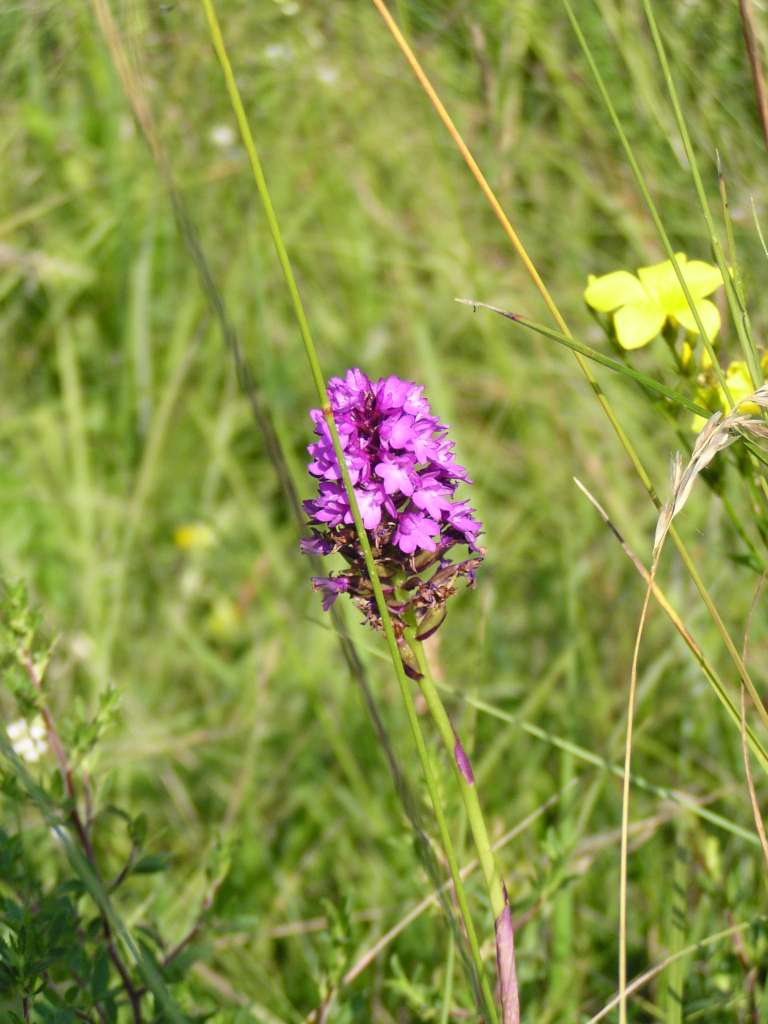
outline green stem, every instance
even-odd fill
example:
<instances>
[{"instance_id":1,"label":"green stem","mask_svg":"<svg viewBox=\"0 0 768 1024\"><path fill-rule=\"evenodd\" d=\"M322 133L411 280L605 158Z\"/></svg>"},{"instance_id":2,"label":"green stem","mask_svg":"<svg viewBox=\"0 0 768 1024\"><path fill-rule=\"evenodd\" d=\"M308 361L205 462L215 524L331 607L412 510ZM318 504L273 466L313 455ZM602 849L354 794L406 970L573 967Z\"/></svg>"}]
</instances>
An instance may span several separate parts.
<instances>
[{"instance_id":1,"label":"green stem","mask_svg":"<svg viewBox=\"0 0 768 1024\"><path fill-rule=\"evenodd\" d=\"M486 1010L494 1022L498 1021L494 1000L487 974L484 967L476 931L469 907L465 889L449 828L440 797L437 768L433 755L428 750L418 718L410 686L402 673L406 688L401 687L401 692L429 794L434 811L442 844L448 865L462 919L464 923L472 959L481 989Z\"/></svg>"},{"instance_id":2,"label":"green stem","mask_svg":"<svg viewBox=\"0 0 768 1024\"><path fill-rule=\"evenodd\" d=\"M565 336L570 334L568 326L506 214L411 48L399 30L382 0L372 0L409 63L416 77L452 138L546 305L559 329ZM617 416L582 354L575 350L577 365L591 388L657 511L661 509L662 504L637 451L618 420ZM621 138L643 194L655 214L654 221L665 242L665 246L678 274L679 268L670 244L642 176L607 90L569 1L562 0L591 67L607 107ZM738 670L754 702L756 691L742 664L721 618L717 613L700 575L696 571L681 537L673 525L670 531L670 537L678 550ZM690 294L683 279L681 286L689 301ZM715 360L715 371L723 372ZM705 336L705 341L711 351L711 344Z\"/></svg>"},{"instance_id":3,"label":"green stem","mask_svg":"<svg viewBox=\"0 0 768 1024\"><path fill-rule=\"evenodd\" d=\"M679 284L696 324L706 350L712 362L713 370L731 405L733 404L729 388L711 341L704 327L695 301L691 293L655 203L647 186L641 170L605 83L595 61L593 55L569 0L563 0L566 12L589 65L604 104L621 143L639 190L647 207L664 249L677 277Z\"/></svg>"},{"instance_id":4,"label":"green stem","mask_svg":"<svg viewBox=\"0 0 768 1024\"><path fill-rule=\"evenodd\" d=\"M416 711L410 686L403 667L391 617L385 599L367 532L364 527L331 407L325 381L304 308L242 100L224 42L213 0L201 0L208 23L212 42L223 73L229 98L248 157L276 252L291 299L301 338L341 472L344 486L384 631L386 640L437 821L442 842L470 946L473 961L491 1020L496 1022L498 1018L481 958L477 936L471 916L453 845L441 804L435 769L429 754Z\"/></svg>"},{"instance_id":5,"label":"green stem","mask_svg":"<svg viewBox=\"0 0 768 1024\"><path fill-rule=\"evenodd\" d=\"M460 741L454 729L431 674L422 643L415 639L415 630L407 629L406 635L416 660L421 677L419 684L455 772L489 897L495 920L503 911L506 903L504 891L476 788L470 772L466 773L460 766L457 757Z\"/></svg>"},{"instance_id":6,"label":"green stem","mask_svg":"<svg viewBox=\"0 0 768 1024\"><path fill-rule=\"evenodd\" d=\"M695 153L669 65L665 47L658 27L650 0L642 0L642 4L649 27L682 141L691 175L708 232L714 258L722 275L728 304L755 390L764 382L759 363L759 358L749 330L745 310L733 281L731 269L727 263L712 215Z\"/></svg>"},{"instance_id":7,"label":"green stem","mask_svg":"<svg viewBox=\"0 0 768 1024\"><path fill-rule=\"evenodd\" d=\"M569 0L563 0L564 7L590 68L602 98L624 150L640 191L690 307L719 382L732 406L733 402L717 357L704 329L655 204L652 198L600 71ZM676 528L672 525L669 534L710 615L713 620L764 725L768 728L768 714L750 676L700 575ZM649 477L623 430L619 436L654 504L660 510L661 504ZM660 39L657 31L653 37L658 46ZM647 14L649 10L647 0L642 0ZM724 282L728 288L728 275L723 273ZM652 32L655 28L651 12Z\"/></svg>"}]
</instances>

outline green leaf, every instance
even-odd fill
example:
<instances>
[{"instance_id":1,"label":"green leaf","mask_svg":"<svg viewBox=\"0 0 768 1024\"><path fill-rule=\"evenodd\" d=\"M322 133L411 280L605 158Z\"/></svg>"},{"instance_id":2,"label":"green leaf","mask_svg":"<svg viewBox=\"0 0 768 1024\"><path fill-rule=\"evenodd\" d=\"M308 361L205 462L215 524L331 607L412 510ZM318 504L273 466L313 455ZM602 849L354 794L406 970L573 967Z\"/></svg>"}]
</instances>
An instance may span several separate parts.
<instances>
[{"instance_id":1,"label":"green leaf","mask_svg":"<svg viewBox=\"0 0 768 1024\"><path fill-rule=\"evenodd\" d=\"M103 949L95 959L91 976L90 987L94 1000L99 1001L106 995L109 987L109 976L110 974L108 954Z\"/></svg>"},{"instance_id":2,"label":"green leaf","mask_svg":"<svg viewBox=\"0 0 768 1024\"><path fill-rule=\"evenodd\" d=\"M167 870L170 864L170 859L167 855L161 854L147 854L139 859L134 866L131 873L134 874L149 874L161 872Z\"/></svg>"}]
</instances>

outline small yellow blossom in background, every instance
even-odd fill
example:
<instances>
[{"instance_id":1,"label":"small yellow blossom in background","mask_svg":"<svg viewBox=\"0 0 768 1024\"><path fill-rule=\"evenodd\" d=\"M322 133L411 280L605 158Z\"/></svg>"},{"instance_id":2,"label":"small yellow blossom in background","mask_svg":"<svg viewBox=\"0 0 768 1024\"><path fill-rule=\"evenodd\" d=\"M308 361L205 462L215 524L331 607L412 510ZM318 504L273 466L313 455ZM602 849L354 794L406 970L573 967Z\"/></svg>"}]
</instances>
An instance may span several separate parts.
<instances>
[{"instance_id":1,"label":"small yellow blossom in background","mask_svg":"<svg viewBox=\"0 0 768 1024\"><path fill-rule=\"evenodd\" d=\"M590 274L584 297L589 306L599 312L613 313L613 324L617 340L624 349L633 350L648 344L661 332L667 321L682 327L692 335L700 332L671 261L665 261L651 266L639 268L636 276L626 271L615 271L599 277ZM684 253L677 253L675 257L709 339L713 340L720 328L720 315L714 303L705 298L723 284L719 268L702 261L689 261Z\"/></svg>"},{"instance_id":2,"label":"small yellow blossom in background","mask_svg":"<svg viewBox=\"0 0 768 1024\"><path fill-rule=\"evenodd\" d=\"M18 756L29 763L36 763L47 750L47 732L43 720L39 715L28 722L24 719L19 719L10 723L7 727L7 733L12 746Z\"/></svg>"},{"instance_id":3,"label":"small yellow blossom in background","mask_svg":"<svg viewBox=\"0 0 768 1024\"><path fill-rule=\"evenodd\" d=\"M226 595L220 595L214 601L205 620L205 632L213 640L224 643L230 643L236 641L242 635L243 625L243 617L242 610L238 602Z\"/></svg>"},{"instance_id":4,"label":"small yellow blossom in background","mask_svg":"<svg viewBox=\"0 0 768 1024\"><path fill-rule=\"evenodd\" d=\"M205 550L215 545L216 539L214 531L206 524L199 522L191 522L178 525L174 530L173 539L175 544L179 549L187 551L200 550Z\"/></svg>"}]
</instances>

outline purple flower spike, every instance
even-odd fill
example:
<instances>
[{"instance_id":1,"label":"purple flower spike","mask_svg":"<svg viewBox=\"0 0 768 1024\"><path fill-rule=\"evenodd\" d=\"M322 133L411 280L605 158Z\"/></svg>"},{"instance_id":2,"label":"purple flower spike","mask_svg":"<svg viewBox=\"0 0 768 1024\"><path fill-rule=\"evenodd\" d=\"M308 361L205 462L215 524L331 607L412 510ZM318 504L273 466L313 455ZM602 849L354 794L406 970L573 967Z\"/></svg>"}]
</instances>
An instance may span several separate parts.
<instances>
[{"instance_id":1,"label":"purple flower spike","mask_svg":"<svg viewBox=\"0 0 768 1024\"><path fill-rule=\"evenodd\" d=\"M350 369L343 378L334 378L327 384L330 403L360 514L371 545L399 639L407 618L425 632L431 632L443 621L445 603L460 576L471 585L485 551L476 544L482 528L467 500L456 500L458 485L470 482L465 469L454 460L454 443L447 438L448 428L433 416L422 387L392 375L373 381L358 369ZM331 578L313 581L323 593L323 607L329 609L340 592L347 592L363 610L370 625L380 626L379 616L328 427L322 410L311 410L316 439L309 447L309 473L319 480L318 496L303 503L314 536L301 542L302 552L314 554L340 553L349 568ZM467 545L472 557L456 563L447 556L454 545Z\"/></svg>"}]
</instances>

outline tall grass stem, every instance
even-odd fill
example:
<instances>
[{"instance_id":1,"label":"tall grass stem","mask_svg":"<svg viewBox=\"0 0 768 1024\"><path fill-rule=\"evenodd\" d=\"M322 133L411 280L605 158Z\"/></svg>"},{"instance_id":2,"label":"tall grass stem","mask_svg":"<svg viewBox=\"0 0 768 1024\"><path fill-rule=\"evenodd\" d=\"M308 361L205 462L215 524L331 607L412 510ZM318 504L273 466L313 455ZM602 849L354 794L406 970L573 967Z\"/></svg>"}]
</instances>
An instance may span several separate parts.
<instances>
[{"instance_id":1,"label":"tall grass stem","mask_svg":"<svg viewBox=\"0 0 768 1024\"><path fill-rule=\"evenodd\" d=\"M381 0L372 0L413 70L415 75L453 139L519 256L524 266L563 334L571 338L571 332L499 202L415 55ZM693 581L762 720L768 727L768 713L763 706L753 682L696 566L675 526L670 529L670 535L690 576ZM578 366L588 382L657 511L661 508L661 501L637 451L619 422L611 404L580 353L573 352ZM563 0L571 16L577 34L588 46L567 0ZM605 91L605 98L609 104L611 99ZM596 65L593 72L599 76Z\"/></svg>"},{"instance_id":2,"label":"tall grass stem","mask_svg":"<svg viewBox=\"0 0 768 1024\"><path fill-rule=\"evenodd\" d=\"M435 771L418 718L410 686L403 667L393 626L384 595L367 532L363 524L340 439L331 408L325 381L304 308L242 100L227 52L213 0L201 0L208 24L212 42L224 76L227 91L247 154L278 258L289 292L311 374L328 428L382 623L390 655L437 820L442 842L454 884L469 942L472 958L487 1009L494 1021L497 1017L480 953L479 946L450 834L442 807Z\"/></svg>"}]
</instances>

